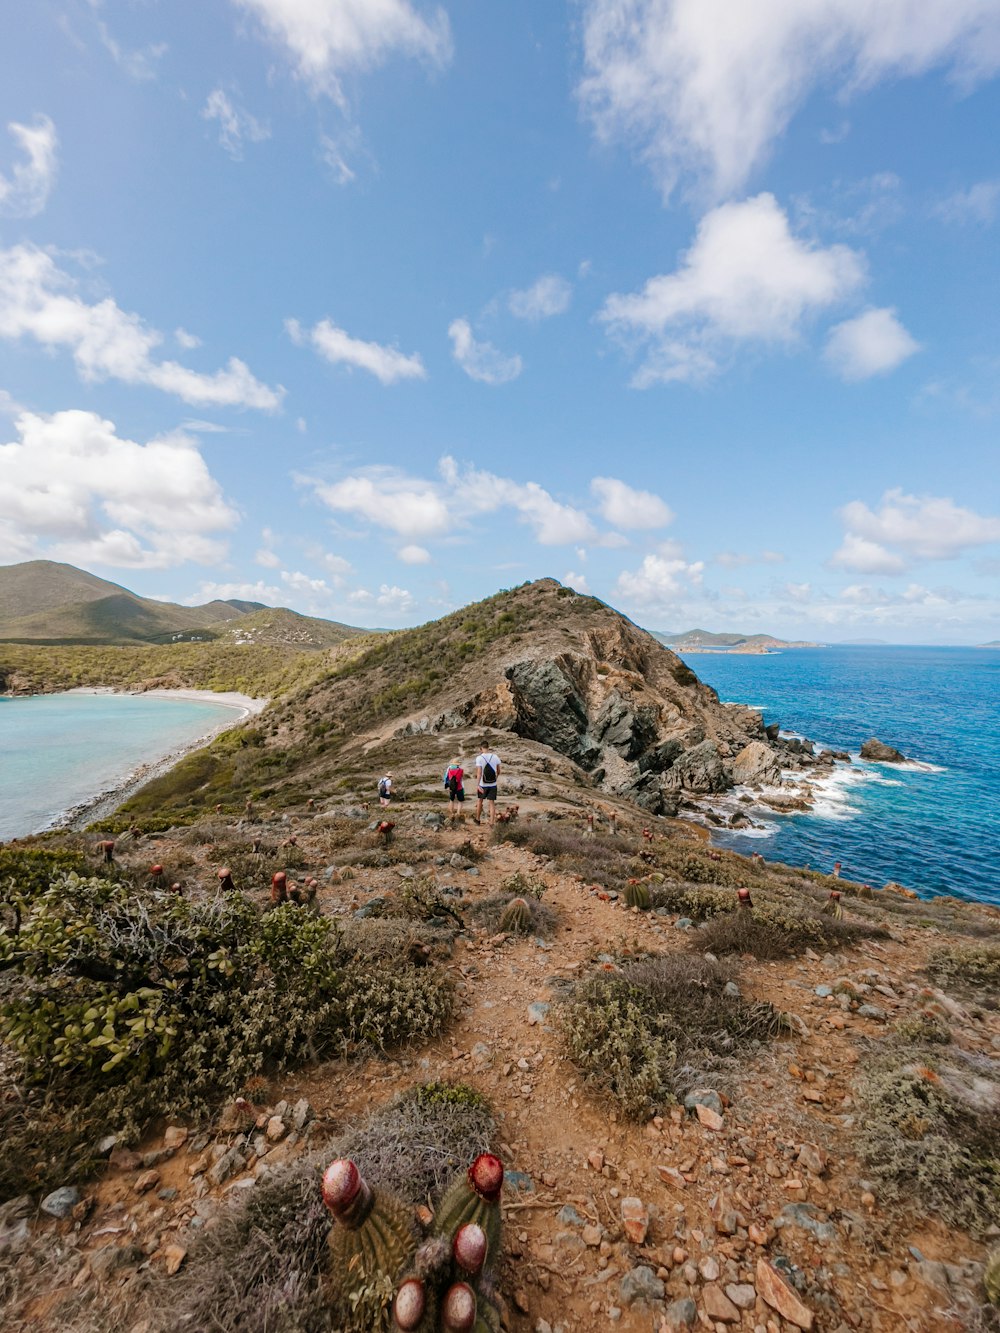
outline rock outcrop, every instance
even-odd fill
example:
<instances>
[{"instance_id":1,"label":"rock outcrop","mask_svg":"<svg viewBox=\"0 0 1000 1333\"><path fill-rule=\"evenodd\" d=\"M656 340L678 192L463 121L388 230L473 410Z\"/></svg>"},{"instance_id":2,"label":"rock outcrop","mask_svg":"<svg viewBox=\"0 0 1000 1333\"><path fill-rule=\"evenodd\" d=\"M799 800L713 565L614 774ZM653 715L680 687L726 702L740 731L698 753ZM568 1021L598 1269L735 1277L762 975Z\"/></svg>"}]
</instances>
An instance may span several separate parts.
<instances>
[{"instance_id":1,"label":"rock outcrop","mask_svg":"<svg viewBox=\"0 0 1000 1333\"><path fill-rule=\"evenodd\" d=\"M899 763L906 762L906 756L893 747L886 744L875 738L870 738L863 743L860 750L860 755L862 759L874 762L893 763Z\"/></svg>"}]
</instances>

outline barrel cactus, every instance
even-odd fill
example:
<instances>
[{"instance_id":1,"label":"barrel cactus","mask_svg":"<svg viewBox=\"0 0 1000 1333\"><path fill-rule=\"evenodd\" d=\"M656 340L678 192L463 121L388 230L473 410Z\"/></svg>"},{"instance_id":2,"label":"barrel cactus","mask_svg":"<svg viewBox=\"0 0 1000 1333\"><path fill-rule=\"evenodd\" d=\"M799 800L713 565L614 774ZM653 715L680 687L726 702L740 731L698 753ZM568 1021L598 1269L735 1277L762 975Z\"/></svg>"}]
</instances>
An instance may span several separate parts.
<instances>
[{"instance_id":1,"label":"barrel cactus","mask_svg":"<svg viewBox=\"0 0 1000 1333\"><path fill-rule=\"evenodd\" d=\"M527 934L533 929L533 918L531 908L526 899L522 897L515 897L508 902L501 915L499 925L501 931L516 934Z\"/></svg>"},{"instance_id":2,"label":"barrel cactus","mask_svg":"<svg viewBox=\"0 0 1000 1333\"><path fill-rule=\"evenodd\" d=\"M466 1172L457 1176L442 1198L435 1217L434 1234L452 1237L467 1223L475 1223L484 1231L490 1257L499 1253L501 1225L500 1198L504 1174L502 1162L494 1154L484 1153L479 1155Z\"/></svg>"},{"instance_id":3,"label":"barrel cactus","mask_svg":"<svg viewBox=\"0 0 1000 1333\"><path fill-rule=\"evenodd\" d=\"M835 890L831 890L828 900L821 909L821 914L831 916L836 920L842 919L844 915L840 891Z\"/></svg>"},{"instance_id":4,"label":"barrel cactus","mask_svg":"<svg viewBox=\"0 0 1000 1333\"><path fill-rule=\"evenodd\" d=\"M984 1284L988 1300L995 1306L1000 1306L1000 1250L996 1250L989 1257L986 1263L984 1274Z\"/></svg>"},{"instance_id":5,"label":"barrel cactus","mask_svg":"<svg viewBox=\"0 0 1000 1333\"><path fill-rule=\"evenodd\" d=\"M651 897L649 885L641 880L629 880L626 886L624 894L624 900L627 907L634 908L644 912L651 909Z\"/></svg>"}]
</instances>

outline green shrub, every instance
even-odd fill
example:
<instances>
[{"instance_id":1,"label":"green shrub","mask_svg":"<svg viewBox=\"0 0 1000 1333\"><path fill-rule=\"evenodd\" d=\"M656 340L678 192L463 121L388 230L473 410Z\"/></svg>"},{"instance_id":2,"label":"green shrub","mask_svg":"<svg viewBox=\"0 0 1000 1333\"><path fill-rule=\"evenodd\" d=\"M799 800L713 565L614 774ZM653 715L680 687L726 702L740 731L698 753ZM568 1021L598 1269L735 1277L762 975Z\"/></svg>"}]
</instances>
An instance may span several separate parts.
<instances>
[{"instance_id":1,"label":"green shrub","mask_svg":"<svg viewBox=\"0 0 1000 1333\"><path fill-rule=\"evenodd\" d=\"M932 953L927 966L928 973L946 983L964 985L973 989L994 988L1000 981L1000 945L992 944L942 948Z\"/></svg>"},{"instance_id":2,"label":"green shrub","mask_svg":"<svg viewBox=\"0 0 1000 1333\"><path fill-rule=\"evenodd\" d=\"M765 904L748 909L738 908L716 917L697 933L697 949L718 955L747 954L762 960L774 960L794 956L808 947L829 949L849 947L866 938L887 938L887 933L879 927L840 920L814 912L786 908L779 904Z\"/></svg>"},{"instance_id":3,"label":"green shrub","mask_svg":"<svg viewBox=\"0 0 1000 1333\"><path fill-rule=\"evenodd\" d=\"M588 1079L608 1091L630 1116L641 1117L670 1101L724 1060L780 1030L781 1016L767 1003L748 1003L725 989L733 975L724 965L684 955L667 954L629 961L616 972L600 971L579 983L564 1011L564 1027L570 1056Z\"/></svg>"},{"instance_id":4,"label":"green shrub","mask_svg":"<svg viewBox=\"0 0 1000 1333\"><path fill-rule=\"evenodd\" d=\"M899 1019L894 1025L896 1033L905 1041L916 1045L933 1044L948 1045L951 1041L951 1031L942 1019L933 1013L924 1011Z\"/></svg>"}]
</instances>

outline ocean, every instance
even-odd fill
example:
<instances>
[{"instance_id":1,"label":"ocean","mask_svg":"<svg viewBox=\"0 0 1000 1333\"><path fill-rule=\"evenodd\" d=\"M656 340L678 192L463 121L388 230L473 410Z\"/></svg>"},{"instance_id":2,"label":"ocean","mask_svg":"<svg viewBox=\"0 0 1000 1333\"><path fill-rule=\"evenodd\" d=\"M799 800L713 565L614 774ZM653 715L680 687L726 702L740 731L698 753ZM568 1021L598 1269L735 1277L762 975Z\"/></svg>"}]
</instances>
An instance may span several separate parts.
<instances>
[{"instance_id":1,"label":"ocean","mask_svg":"<svg viewBox=\"0 0 1000 1333\"><path fill-rule=\"evenodd\" d=\"M160 761L235 718L234 707L213 702L140 695L66 693L0 699L0 841L44 830L69 810L124 782L138 767Z\"/></svg>"},{"instance_id":2,"label":"ocean","mask_svg":"<svg viewBox=\"0 0 1000 1333\"><path fill-rule=\"evenodd\" d=\"M856 760L861 743L872 735L900 750L910 761L903 765L855 763L841 766L824 782L814 812L785 815L750 810L751 817L765 827L747 832L713 832L714 843L745 854L759 852L767 859L828 870L840 859L845 877L878 886L892 879L927 896L946 894L1000 904L1000 796L997 771L1000 754L1000 650L938 647L842 646L758 655L689 654L685 662L725 700L761 708L766 723L778 722L784 732L806 736L821 747L849 751Z\"/></svg>"}]
</instances>

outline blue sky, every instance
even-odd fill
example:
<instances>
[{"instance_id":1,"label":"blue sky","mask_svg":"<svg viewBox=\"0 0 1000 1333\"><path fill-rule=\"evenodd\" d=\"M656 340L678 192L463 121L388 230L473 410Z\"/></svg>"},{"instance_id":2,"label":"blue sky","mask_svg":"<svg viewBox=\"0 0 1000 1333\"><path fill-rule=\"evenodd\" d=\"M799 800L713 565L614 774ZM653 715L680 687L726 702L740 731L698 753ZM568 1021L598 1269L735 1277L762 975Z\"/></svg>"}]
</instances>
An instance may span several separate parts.
<instances>
[{"instance_id":1,"label":"blue sky","mask_svg":"<svg viewBox=\"0 0 1000 1333\"><path fill-rule=\"evenodd\" d=\"M521 581L549 574L600 596L651 628L741 629L808 638L970 643L1000 638L1000 249L1000 0L761 0L507 0L502 6L401 0L38 0L8 26L0 55L0 560L65 559L149 595L187 602L243 596L361 625L411 625Z\"/></svg>"}]
</instances>

